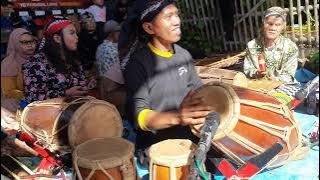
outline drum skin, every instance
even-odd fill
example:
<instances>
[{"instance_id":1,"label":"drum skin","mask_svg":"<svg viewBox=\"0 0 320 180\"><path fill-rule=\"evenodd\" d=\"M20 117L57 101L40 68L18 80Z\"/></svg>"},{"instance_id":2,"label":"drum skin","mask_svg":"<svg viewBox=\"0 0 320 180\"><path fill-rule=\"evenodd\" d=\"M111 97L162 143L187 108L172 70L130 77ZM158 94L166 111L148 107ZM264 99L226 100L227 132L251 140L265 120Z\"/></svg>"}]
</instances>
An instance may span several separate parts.
<instances>
[{"instance_id":1,"label":"drum skin","mask_svg":"<svg viewBox=\"0 0 320 180\"><path fill-rule=\"evenodd\" d=\"M290 110L273 97L264 93L243 88L220 83L212 82L198 89L195 97L200 97L205 99L203 104L212 106L214 112L218 112L221 117L220 124L216 133L212 141L213 146L218 149L224 154L242 164L252 157L260 154L269 148L274 144L279 142L284 144L284 148L277 156L269 166L273 167L281 165L290 160L301 147L301 131ZM191 126L192 132L198 136L202 125L197 126Z\"/></svg>"},{"instance_id":2,"label":"drum skin","mask_svg":"<svg viewBox=\"0 0 320 180\"><path fill-rule=\"evenodd\" d=\"M111 137L109 138L99 138L90 140L85 142L81 144L76 147L73 153L73 163L76 174L79 179L102 180L135 180L137 176L133 160L134 158L134 145L130 142L122 138L118 137Z\"/></svg>"}]
</instances>

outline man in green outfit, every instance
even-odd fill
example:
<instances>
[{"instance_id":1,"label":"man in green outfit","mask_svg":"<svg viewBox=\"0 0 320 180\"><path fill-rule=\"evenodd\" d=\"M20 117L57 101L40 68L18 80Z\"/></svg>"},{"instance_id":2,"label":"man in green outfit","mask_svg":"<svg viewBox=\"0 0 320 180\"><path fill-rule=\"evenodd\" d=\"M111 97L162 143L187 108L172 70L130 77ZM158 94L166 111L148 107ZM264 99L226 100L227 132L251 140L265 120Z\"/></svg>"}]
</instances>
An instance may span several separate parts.
<instances>
[{"instance_id":1,"label":"man in green outfit","mask_svg":"<svg viewBox=\"0 0 320 180\"><path fill-rule=\"evenodd\" d=\"M281 33L286 27L286 12L283 8L279 7L272 7L267 10L264 18L263 27L263 37L255 39L251 41L247 44L247 55L244 62L244 73L250 78L260 78L264 77L272 79L277 81L281 81L285 83L291 83L296 81L294 77L298 64L298 53L299 51L297 45L289 39L281 35ZM259 68L259 61L264 61L266 67L265 71Z\"/></svg>"}]
</instances>

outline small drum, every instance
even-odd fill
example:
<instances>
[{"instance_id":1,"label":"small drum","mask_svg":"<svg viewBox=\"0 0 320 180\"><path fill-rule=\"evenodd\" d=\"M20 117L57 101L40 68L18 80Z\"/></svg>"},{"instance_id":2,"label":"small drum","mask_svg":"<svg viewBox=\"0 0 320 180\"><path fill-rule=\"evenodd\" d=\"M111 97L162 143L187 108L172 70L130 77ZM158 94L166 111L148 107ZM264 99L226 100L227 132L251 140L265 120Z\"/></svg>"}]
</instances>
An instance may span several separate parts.
<instances>
[{"instance_id":1,"label":"small drum","mask_svg":"<svg viewBox=\"0 0 320 180\"><path fill-rule=\"evenodd\" d=\"M116 137L111 138L105 138L93 139L81 144L76 147L73 153L73 163L77 176L80 180L84 179L105 180L136 180L136 173L133 161L134 157L134 145L130 142L122 138Z\"/></svg>"},{"instance_id":2,"label":"small drum","mask_svg":"<svg viewBox=\"0 0 320 180\"><path fill-rule=\"evenodd\" d=\"M64 151L70 151L70 146L73 147L90 139L106 137L120 137L122 134L122 123L120 115L116 108L110 103L87 96L88 97L83 97L67 99L63 98L58 98L42 101L33 102L24 109L21 116L21 129L29 134L34 136L37 140L39 142L50 150L53 151L59 150Z\"/></svg>"},{"instance_id":3,"label":"small drum","mask_svg":"<svg viewBox=\"0 0 320 180\"><path fill-rule=\"evenodd\" d=\"M247 160L256 155L260 154L269 148L275 143L280 142L286 146L283 149L270 163L268 167L275 167L283 164L290 160L300 158L302 150L302 136L300 128L289 109L272 96L260 92L247 89L214 82L212 82L198 89L194 97L201 97L205 100L204 105L213 105L214 111L220 113L221 118L219 127L211 143L224 154L240 164L244 164ZM194 134L200 136L201 125L191 126L191 128Z\"/></svg>"},{"instance_id":4,"label":"small drum","mask_svg":"<svg viewBox=\"0 0 320 180\"><path fill-rule=\"evenodd\" d=\"M199 66L195 66L195 68L199 76L202 80L202 82L206 84L207 83L213 81L217 81L225 83L232 85L243 87L248 87L248 81L246 77L242 72L230 70L216 68L212 68Z\"/></svg>"},{"instance_id":5,"label":"small drum","mask_svg":"<svg viewBox=\"0 0 320 180\"><path fill-rule=\"evenodd\" d=\"M184 180L188 178L189 172L192 157L196 146L189 140L181 139L172 139L168 140L165 140L151 146L149 150L149 157L150 161L149 168L149 180Z\"/></svg>"}]
</instances>

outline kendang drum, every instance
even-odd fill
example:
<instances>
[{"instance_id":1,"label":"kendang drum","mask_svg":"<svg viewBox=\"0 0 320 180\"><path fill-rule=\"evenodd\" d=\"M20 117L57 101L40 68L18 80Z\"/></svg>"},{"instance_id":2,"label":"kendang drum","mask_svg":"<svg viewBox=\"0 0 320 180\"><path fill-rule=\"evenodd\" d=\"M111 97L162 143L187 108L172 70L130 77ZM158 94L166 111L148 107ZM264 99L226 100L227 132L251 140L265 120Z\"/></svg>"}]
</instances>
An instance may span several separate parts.
<instances>
[{"instance_id":1,"label":"kendang drum","mask_svg":"<svg viewBox=\"0 0 320 180\"><path fill-rule=\"evenodd\" d=\"M276 157L272 159L268 167L274 167L282 165L290 160L301 158L302 149L302 136L300 128L289 109L272 96L256 91L220 83L213 82L203 86L196 91L195 98L204 98L204 105L212 106L214 112L218 112L221 117L220 124L212 140L212 144L226 156L234 160L240 164L244 164L247 160L254 156L262 153L274 144L278 142L284 144L284 148ZM202 125L191 126L193 134L199 136Z\"/></svg>"},{"instance_id":2,"label":"kendang drum","mask_svg":"<svg viewBox=\"0 0 320 180\"><path fill-rule=\"evenodd\" d=\"M87 96L86 97L58 98L34 102L28 105L23 111L21 117L21 129L36 138L37 141L51 151L69 151L77 145L94 138L111 137L121 137L123 128L120 115L114 105L104 101L95 99L94 97Z\"/></svg>"},{"instance_id":3,"label":"kendang drum","mask_svg":"<svg viewBox=\"0 0 320 180\"><path fill-rule=\"evenodd\" d=\"M231 70L215 68L198 66L195 66L195 68L197 72L203 83L207 84L206 83L214 81L222 82L228 84L238 86L247 88L248 86L248 81L246 77L242 72Z\"/></svg>"},{"instance_id":4,"label":"kendang drum","mask_svg":"<svg viewBox=\"0 0 320 180\"><path fill-rule=\"evenodd\" d=\"M105 180L136 180L136 173L133 161L134 157L134 145L130 142L122 138L118 137L114 137L112 138L103 138L93 139L81 144L76 147L73 153L73 163L77 176L80 180L84 179Z\"/></svg>"},{"instance_id":5,"label":"kendang drum","mask_svg":"<svg viewBox=\"0 0 320 180\"><path fill-rule=\"evenodd\" d=\"M181 139L172 139L168 140L165 140L151 146L148 151L149 159L150 159L149 166L149 180L185 180L188 178L190 166L194 151L196 146L189 140Z\"/></svg>"}]
</instances>

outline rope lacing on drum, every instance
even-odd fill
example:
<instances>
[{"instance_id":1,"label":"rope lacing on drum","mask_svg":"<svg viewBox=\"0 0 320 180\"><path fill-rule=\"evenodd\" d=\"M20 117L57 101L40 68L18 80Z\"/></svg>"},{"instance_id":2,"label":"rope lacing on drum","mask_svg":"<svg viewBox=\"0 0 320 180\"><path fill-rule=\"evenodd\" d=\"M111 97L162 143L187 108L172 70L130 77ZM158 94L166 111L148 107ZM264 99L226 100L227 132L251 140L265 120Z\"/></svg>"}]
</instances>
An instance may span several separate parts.
<instances>
[{"instance_id":1,"label":"rope lacing on drum","mask_svg":"<svg viewBox=\"0 0 320 180\"><path fill-rule=\"evenodd\" d=\"M107 176L109 176L107 177L111 180L114 180L114 178L102 167L100 163L97 163L98 166L103 173ZM89 177L89 176L85 179L89 180L90 180L90 179L93 174ZM90 173L90 174L95 171L96 170L92 170Z\"/></svg>"},{"instance_id":2,"label":"rope lacing on drum","mask_svg":"<svg viewBox=\"0 0 320 180\"><path fill-rule=\"evenodd\" d=\"M99 162L100 161L95 161L95 163L98 168L92 168L92 169L86 179L86 180L90 180L92 176L93 176L95 171L99 169L111 180L114 180L114 178L103 168ZM79 179L79 180L83 180L83 178L80 172L79 167L77 161L79 160L76 156L74 162L75 162L74 165L76 173Z\"/></svg>"},{"instance_id":3,"label":"rope lacing on drum","mask_svg":"<svg viewBox=\"0 0 320 180\"><path fill-rule=\"evenodd\" d=\"M259 121L255 119L240 115L239 119L247 123L255 126L265 131L282 139L285 139L285 135L278 132L272 129L274 129L284 131L287 129L282 127L281 127L270 124L265 122Z\"/></svg>"},{"instance_id":4,"label":"rope lacing on drum","mask_svg":"<svg viewBox=\"0 0 320 180\"><path fill-rule=\"evenodd\" d=\"M255 107L259 107L261 109L267 110L273 112L283 115L286 115L284 116L288 117L282 106L282 105L273 104L271 103L261 102L250 100L246 100L242 99L241 98L240 103L243 104Z\"/></svg>"},{"instance_id":5,"label":"rope lacing on drum","mask_svg":"<svg viewBox=\"0 0 320 180\"><path fill-rule=\"evenodd\" d=\"M62 146L54 144L53 143L55 136L56 135L65 128L69 126L70 122L67 124L63 125L60 129L56 130L54 129L57 127L58 121L62 112L70 106L70 105L75 104L86 102L88 100L94 99L94 97L88 96L86 97L81 97L72 101L69 103L64 103L66 102L61 103L49 102L36 101L30 104L26 107L22 113L21 118L20 125L22 130L23 130L29 134L36 136L37 140L36 142L40 142L44 147L49 149L51 151L61 150L71 152L70 146L66 145ZM60 112L56 117L54 121L54 125L50 136L46 131L42 130L43 133L39 133L34 131L26 125L25 125L24 121L26 112L27 112L30 107L43 106L54 106L56 105L60 107Z\"/></svg>"},{"instance_id":6,"label":"rope lacing on drum","mask_svg":"<svg viewBox=\"0 0 320 180\"><path fill-rule=\"evenodd\" d=\"M124 180L134 180L135 178L135 171L133 170L134 168L130 160L125 160L121 163L124 164L120 166L120 169L122 173L123 177Z\"/></svg>"},{"instance_id":7,"label":"rope lacing on drum","mask_svg":"<svg viewBox=\"0 0 320 180\"><path fill-rule=\"evenodd\" d=\"M230 157L231 159L235 159L234 160L243 164L246 162L239 157L233 152L224 146L222 143L218 142L211 142L228 156L226 157Z\"/></svg>"}]
</instances>

